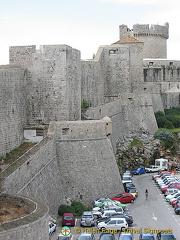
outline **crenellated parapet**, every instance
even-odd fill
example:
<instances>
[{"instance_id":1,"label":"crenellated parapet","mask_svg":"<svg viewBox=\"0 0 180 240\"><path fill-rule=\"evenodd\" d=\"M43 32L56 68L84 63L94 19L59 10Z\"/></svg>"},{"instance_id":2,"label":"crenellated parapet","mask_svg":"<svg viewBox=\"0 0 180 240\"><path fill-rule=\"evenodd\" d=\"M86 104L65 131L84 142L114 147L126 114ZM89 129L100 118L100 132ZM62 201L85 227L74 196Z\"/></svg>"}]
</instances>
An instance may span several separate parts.
<instances>
[{"instance_id":1,"label":"crenellated parapet","mask_svg":"<svg viewBox=\"0 0 180 240\"><path fill-rule=\"evenodd\" d=\"M137 37L137 36L142 35L154 35L163 37L167 39L169 38L169 26L167 22L165 26L164 26L152 24L151 25L147 24L137 24L133 25L133 35Z\"/></svg>"}]
</instances>

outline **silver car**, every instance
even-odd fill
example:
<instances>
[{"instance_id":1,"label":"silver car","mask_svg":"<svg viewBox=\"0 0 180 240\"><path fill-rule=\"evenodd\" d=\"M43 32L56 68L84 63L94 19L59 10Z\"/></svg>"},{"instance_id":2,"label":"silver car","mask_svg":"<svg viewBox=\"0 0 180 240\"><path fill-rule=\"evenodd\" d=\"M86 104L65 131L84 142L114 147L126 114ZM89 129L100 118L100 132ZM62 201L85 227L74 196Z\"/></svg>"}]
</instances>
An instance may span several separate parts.
<instances>
[{"instance_id":1,"label":"silver car","mask_svg":"<svg viewBox=\"0 0 180 240\"><path fill-rule=\"evenodd\" d=\"M81 219L81 226L94 226L95 224L95 220L92 212L86 211L84 212L83 213Z\"/></svg>"}]
</instances>

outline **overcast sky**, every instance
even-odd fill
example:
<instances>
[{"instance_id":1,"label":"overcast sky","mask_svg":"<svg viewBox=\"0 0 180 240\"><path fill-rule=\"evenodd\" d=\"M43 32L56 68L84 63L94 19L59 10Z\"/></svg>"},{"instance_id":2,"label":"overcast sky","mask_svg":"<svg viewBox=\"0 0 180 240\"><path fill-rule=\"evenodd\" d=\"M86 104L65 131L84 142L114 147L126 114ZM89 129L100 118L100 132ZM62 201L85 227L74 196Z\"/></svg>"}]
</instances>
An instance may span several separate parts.
<instances>
[{"instance_id":1,"label":"overcast sky","mask_svg":"<svg viewBox=\"0 0 180 240\"><path fill-rule=\"evenodd\" d=\"M131 29L134 24L155 24L164 25L165 22L169 22L169 31L170 37L167 42L168 55L168 59L180 60L180 0L174 0L92 0L22 0L0 0L0 65L9 63L9 46L36 45L39 49L39 45L52 44L66 44L81 51L81 58L84 59L92 58L93 54L96 53L100 45L109 45L119 40L119 25L125 24Z\"/></svg>"}]
</instances>

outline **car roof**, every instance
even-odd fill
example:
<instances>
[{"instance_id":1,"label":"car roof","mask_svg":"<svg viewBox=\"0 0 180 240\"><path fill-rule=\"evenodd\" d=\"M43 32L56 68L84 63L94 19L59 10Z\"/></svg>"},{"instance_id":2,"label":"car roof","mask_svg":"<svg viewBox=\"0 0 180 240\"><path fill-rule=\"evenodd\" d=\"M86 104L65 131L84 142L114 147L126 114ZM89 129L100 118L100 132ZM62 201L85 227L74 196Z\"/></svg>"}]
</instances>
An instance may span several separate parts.
<instances>
[{"instance_id":1,"label":"car roof","mask_svg":"<svg viewBox=\"0 0 180 240\"><path fill-rule=\"evenodd\" d=\"M63 216L74 216L73 213L64 213Z\"/></svg>"},{"instance_id":2,"label":"car roof","mask_svg":"<svg viewBox=\"0 0 180 240\"><path fill-rule=\"evenodd\" d=\"M146 236L155 236L153 234L147 233L143 233L142 231L142 237L143 235Z\"/></svg>"},{"instance_id":3,"label":"car roof","mask_svg":"<svg viewBox=\"0 0 180 240\"><path fill-rule=\"evenodd\" d=\"M112 220L120 220L120 218L113 218L110 217L109 219ZM125 218L121 218L122 219L127 220Z\"/></svg>"},{"instance_id":4,"label":"car roof","mask_svg":"<svg viewBox=\"0 0 180 240\"><path fill-rule=\"evenodd\" d=\"M85 211L84 210L83 215L92 215L92 212L90 211Z\"/></svg>"},{"instance_id":5,"label":"car roof","mask_svg":"<svg viewBox=\"0 0 180 240\"><path fill-rule=\"evenodd\" d=\"M81 233L80 236L91 236L93 234L91 233Z\"/></svg>"}]
</instances>

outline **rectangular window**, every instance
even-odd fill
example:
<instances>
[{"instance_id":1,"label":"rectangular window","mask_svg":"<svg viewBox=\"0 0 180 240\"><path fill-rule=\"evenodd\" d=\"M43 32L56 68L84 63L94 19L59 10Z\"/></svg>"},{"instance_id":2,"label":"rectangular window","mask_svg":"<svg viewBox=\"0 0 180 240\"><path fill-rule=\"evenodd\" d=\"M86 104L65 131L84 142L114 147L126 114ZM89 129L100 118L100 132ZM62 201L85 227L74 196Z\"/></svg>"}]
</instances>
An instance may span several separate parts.
<instances>
[{"instance_id":1,"label":"rectangular window","mask_svg":"<svg viewBox=\"0 0 180 240\"><path fill-rule=\"evenodd\" d=\"M67 135L69 131L69 128L63 128L62 131L62 135Z\"/></svg>"}]
</instances>

